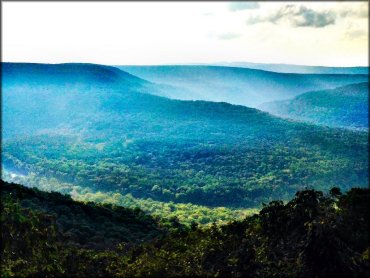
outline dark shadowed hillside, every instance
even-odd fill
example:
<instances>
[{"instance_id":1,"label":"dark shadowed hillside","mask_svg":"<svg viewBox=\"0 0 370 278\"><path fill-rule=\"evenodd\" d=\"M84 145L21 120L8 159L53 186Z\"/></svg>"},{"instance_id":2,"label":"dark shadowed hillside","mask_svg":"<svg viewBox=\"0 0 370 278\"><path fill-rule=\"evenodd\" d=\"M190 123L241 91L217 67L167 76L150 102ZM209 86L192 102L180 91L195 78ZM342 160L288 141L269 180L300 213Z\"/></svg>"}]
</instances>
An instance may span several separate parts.
<instances>
[{"instance_id":1,"label":"dark shadowed hillside","mask_svg":"<svg viewBox=\"0 0 370 278\"><path fill-rule=\"evenodd\" d=\"M138 209L134 210L115 206L100 204L76 202L70 196L61 194L56 192L46 192L40 191L35 188L28 188L15 184L1 181L1 200L6 202L10 199L13 203L15 200L22 209L35 211L49 216L58 228L58 232L57 237L67 243L80 247L96 249L114 248L119 242L136 243L150 240L154 238L165 234L166 230L154 219Z\"/></svg>"},{"instance_id":2,"label":"dark shadowed hillside","mask_svg":"<svg viewBox=\"0 0 370 278\"><path fill-rule=\"evenodd\" d=\"M367 277L369 273L369 189L354 189L342 194L338 188L331 189L329 195L313 190L305 190L296 193L294 198L285 204L280 201L269 202L259 213L240 221L232 221L226 225L203 228L196 225L184 226L175 221L165 233L157 229L156 223L148 216L143 215L139 210L134 211L119 207L105 206L93 203L81 204L57 193L46 193L1 181L1 234L2 242L1 271L3 276L52 277L68 276L75 277L267 277ZM151 237L151 241L137 242L127 242L127 238L146 240Z\"/></svg>"}]
</instances>

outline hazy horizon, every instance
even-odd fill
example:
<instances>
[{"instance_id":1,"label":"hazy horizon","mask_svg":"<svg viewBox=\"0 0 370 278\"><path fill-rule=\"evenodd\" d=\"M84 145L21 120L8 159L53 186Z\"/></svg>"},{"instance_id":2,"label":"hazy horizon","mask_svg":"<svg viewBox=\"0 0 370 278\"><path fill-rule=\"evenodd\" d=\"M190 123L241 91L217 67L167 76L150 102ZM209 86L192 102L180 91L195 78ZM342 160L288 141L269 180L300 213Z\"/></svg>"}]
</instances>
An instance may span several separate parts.
<instances>
[{"instance_id":1,"label":"hazy horizon","mask_svg":"<svg viewBox=\"0 0 370 278\"><path fill-rule=\"evenodd\" d=\"M319 65L321 64L315 65L298 64L280 63L257 62L243 61L230 61L232 62L219 61L207 63L199 63L195 62L183 63L169 63L159 64L161 63L155 64L102 64L91 62L81 62L77 61L48 63L41 62L7 61L2 61L2 63L19 63L42 64L50 64L54 65L63 64L93 64L109 66L114 66L112 67L119 66L220 66L216 64L227 63L231 64L236 63L248 63L252 64L271 65L277 65L298 66L307 67L342 68L346 68L365 67L369 67L369 65L361 65L339 66L333 66Z\"/></svg>"},{"instance_id":2,"label":"hazy horizon","mask_svg":"<svg viewBox=\"0 0 370 278\"><path fill-rule=\"evenodd\" d=\"M57 63L91 63L109 65L157 65L230 63L239 62L334 67L347 67L368 66L368 9L367 2L341 2L156 2L95 2L91 3L75 2L4 2L2 16L3 61L12 62Z\"/></svg>"}]
</instances>

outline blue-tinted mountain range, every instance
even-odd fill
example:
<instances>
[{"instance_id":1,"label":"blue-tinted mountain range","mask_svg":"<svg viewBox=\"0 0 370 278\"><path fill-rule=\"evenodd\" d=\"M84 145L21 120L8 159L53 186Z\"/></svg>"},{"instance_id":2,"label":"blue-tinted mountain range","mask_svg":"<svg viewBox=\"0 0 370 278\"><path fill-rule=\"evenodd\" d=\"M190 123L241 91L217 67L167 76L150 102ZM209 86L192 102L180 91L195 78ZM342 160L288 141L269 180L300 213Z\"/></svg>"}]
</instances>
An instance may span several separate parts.
<instances>
[{"instance_id":1,"label":"blue-tinted mountain range","mask_svg":"<svg viewBox=\"0 0 370 278\"><path fill-rule=\"evenodd\" d=\"M2 64L3 122L3 137L2 162L6 167L39 177L47 177L89 188L94 191L130 194L137 198L151 198L158 201L184 203L212 206L243 207L253 207L275 198L289 198L299 189L310 187L325 189L335 185L345 189L355 186L367 186L368 179L367 133L324 127L281 119L256 109L222 102L174 100L156 95L170 88L125 72L113 67L88 64L43 65L39 64ZM264 77L268 88L273 79L276 85L279 80L294 89L300 86L291 80L302 80L302 86L308 87L323 83L329 86L366 79L366 76L312 76L288 75L240 69L230 71L223 76L228 82L238 77L241 84L256 74L253 79L262 89ZM210 87L221 84L222 69L212 67L205 72L210 72ZM191 73L193 68L187 67L186 81L199 77L198 83L207 80L207 74L201 75L202 68ZM284 91L282 84L279 93ZM174 73L168 73L167 79Z\"/></svg>"},{"instance_id":2,"label":"blue-tinted mountain range","mask_svg":"<svg viewBox=\"0 0 370 278\"><path fill-rule=\"evenodd\" d=\"M320 89L332 89L340 86L368 81L368 75L364 74L295 74L279 73L254 69L216 66L120 66L119 68L139 77L154 83L175 87L176 89L169 89L160 94L174 99L191 100L201 100L221 102L225 102L252 107L257 107L265 102L283 100L294 97L305 92Z\"/></svg>"}]
</instances>

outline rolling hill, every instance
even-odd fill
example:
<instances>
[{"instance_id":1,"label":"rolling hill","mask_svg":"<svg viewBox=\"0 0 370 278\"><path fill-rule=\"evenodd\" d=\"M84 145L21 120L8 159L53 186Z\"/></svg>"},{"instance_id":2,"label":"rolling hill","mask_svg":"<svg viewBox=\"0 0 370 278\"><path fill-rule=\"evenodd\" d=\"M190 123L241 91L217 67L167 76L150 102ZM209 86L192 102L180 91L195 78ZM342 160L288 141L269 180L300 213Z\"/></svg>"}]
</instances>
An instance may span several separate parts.
<instances>
[{"instance_id":1,"label":"rolling hill","mask_svg":"<svg viewBox=\"0 0 370 278\"><path fill-rule=\"evenodd\" d=\"M74 88L85 89L90 89L93 87L103 88L108 86L111 90L114 87L129 87L141 86L150 82L148 82L128 73L109 66L90 64L71 63L61 64L47 64L25 63L2 63L2 67L3 82L6 87L10 87L14 86L18 89L23 86L37 86L37 87L45 85L50 86L66 86L69 90L73 90Z\"/></svg>"},{"instance_id":2,"label":"rolling hill","mask_svg":"<svg viewBox=\"0 0 370 278\"><path fill-rule=\"evenodd\" d=\"M290 100L280 101L262 104L259 108L272 114L283 117L325 125L333 127L342 127L356 129L368 129L368 111L369 89L369 83L365 83L353 84L329 90L324 90L308 92L300 95Z\"/></svg>"},{"instance_id":3,"label":"rolling hill","mask_svg":"<svg viewBox=\"0 0 370 278\"><path fill-rule=\"evenodd\" d=\"M308 91L320 89L331 89L336 87L354 83L364 82L368 81L368 76L364 74L353 75L347 74L295 74L279 73L253 69L232 67L212 66L117 66L121 69L148 81L173 87L163 91L161 95L175 99L190 100L202 100L220 102L227 102L233 104L255 107L263 103L291 98Z\"/></svg>"},{"instance_id":4,"label":"rolling hill","mask_svg":"<svg viewBox=\"0 0 370 278\"><path fill-rule=\"evenodd\" d=\"M123 94L138 93L148 91L154 92L158 87L149 82L115 68L106 66L90 64L44 64L22 63L2 63L3 117L3 126L2 133L3 137L13 136L17 134L33 134L39 130L52 128L63 123L74 121L71 112L78 113L85 111L92 113L98 113L100 103L97 99L109 96L105 92L119 92Z\"/></svg>"},{"instance_id":5,"label":"rolling hill","mask_svg":"<svg viewBox=\"0 0 370 278\"><path fill-rule=\"evenodd\" d=\"M288 199L297 190L308 186L320 189L326 189L334 185L346 189L356 186L368 186L367 133L333 129L284 120L252 108L224 103L173 100L153 95L150 88L155 89L155 84L149 83L113 68L90 64L78 65L78 70L73 69L76 65L68 65L74 76L62 65L59 71L57 65L34 65L44 70L32 70L32 66L25 72L23 64L10 64L13 72L3 71L3 120L3 135L2 162L8 169L16 169L27 174L56 179L60 181L82 186L103 194L114 192L121 194L131 194L137 198L150 198L157 201L195 204L208 206L257 207L261 202L279 198ZM124 79L100 78L98 82L102 86L94 86L94 77L86 80L86 72L94 71L94 75L104 76L108 69ZM49 85L47 76L52 69L57 81L51 76ZM35 85L25 88L27 81ZM18 75L13 73L20 67Z\"/></svg>"}]
</instances>

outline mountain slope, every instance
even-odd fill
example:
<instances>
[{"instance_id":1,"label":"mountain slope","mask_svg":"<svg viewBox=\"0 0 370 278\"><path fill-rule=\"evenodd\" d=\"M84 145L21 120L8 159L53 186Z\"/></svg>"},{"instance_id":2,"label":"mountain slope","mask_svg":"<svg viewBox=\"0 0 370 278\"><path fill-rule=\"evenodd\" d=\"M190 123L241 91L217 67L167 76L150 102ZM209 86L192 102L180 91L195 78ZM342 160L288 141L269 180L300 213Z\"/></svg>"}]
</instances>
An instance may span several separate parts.
<instances>
[{"instance_id":1,"label":"mountain slope","mask_svg":"<svg viewBox=\"0 0 370 278\"><path fill-rule=\"evenodd\" d=\"M312 122L317 124L321 124L336 127L341 127L363 129L368 129L368 105L369 83L365 83L353 84L329 90L315 91L305 93L296 97L291 100L267 103L260 106L261 109L276 115L293 119Z\"/></svg>"},{"instance_id":2,"label":"mountain slope","mask_svg":"<svg viewBox=\"0 0 370 278\"><path fill-rule=\"evenodd\" d=\"M344 189L356 186L368 186L367 133L332 129L284 120L252 108L224 103L173 100L149 94L151 90L139 90L123 87L102 88L92 86L88 92L82 89L71 93L68 86L56 86L45 83L41 86L34 85L27 90L18 90L16 85L3 91L5 119L2 131L7 135L3 141L2 162L7 168L20 170L29 175L44 176L73 184L89 187L96 192L117 192L124 195L131 194L137 198L151 198L158 201L196 204L210 206L250 207L275 198L289 198L298 189L308 186L323 189L336 185ZM33 84L39 84L38 79L47 80L44 72L33 77ZM17 77L10 75L5 78L17 85ZM70 80L67 75L63 82L67 84Z\"/></svg>"},{"instance_id":3,"label":"mountain slope","mask_svg":"<svg viewBox=\"0 0 370 278\"><path fill-rule=\"evenodd\" d=\"M256 107L265 102L287 99L311 90L322 89L329 89L348 84L368 81L368 75L349 75L327 74L294 74L278 73L252 69L231 67L211 66L119 66L118 68L155 83L173 86L178 90L168 91L164 95L176 99L195 100L220 101L252 107Z\"/></svg>"}]
</instances>

